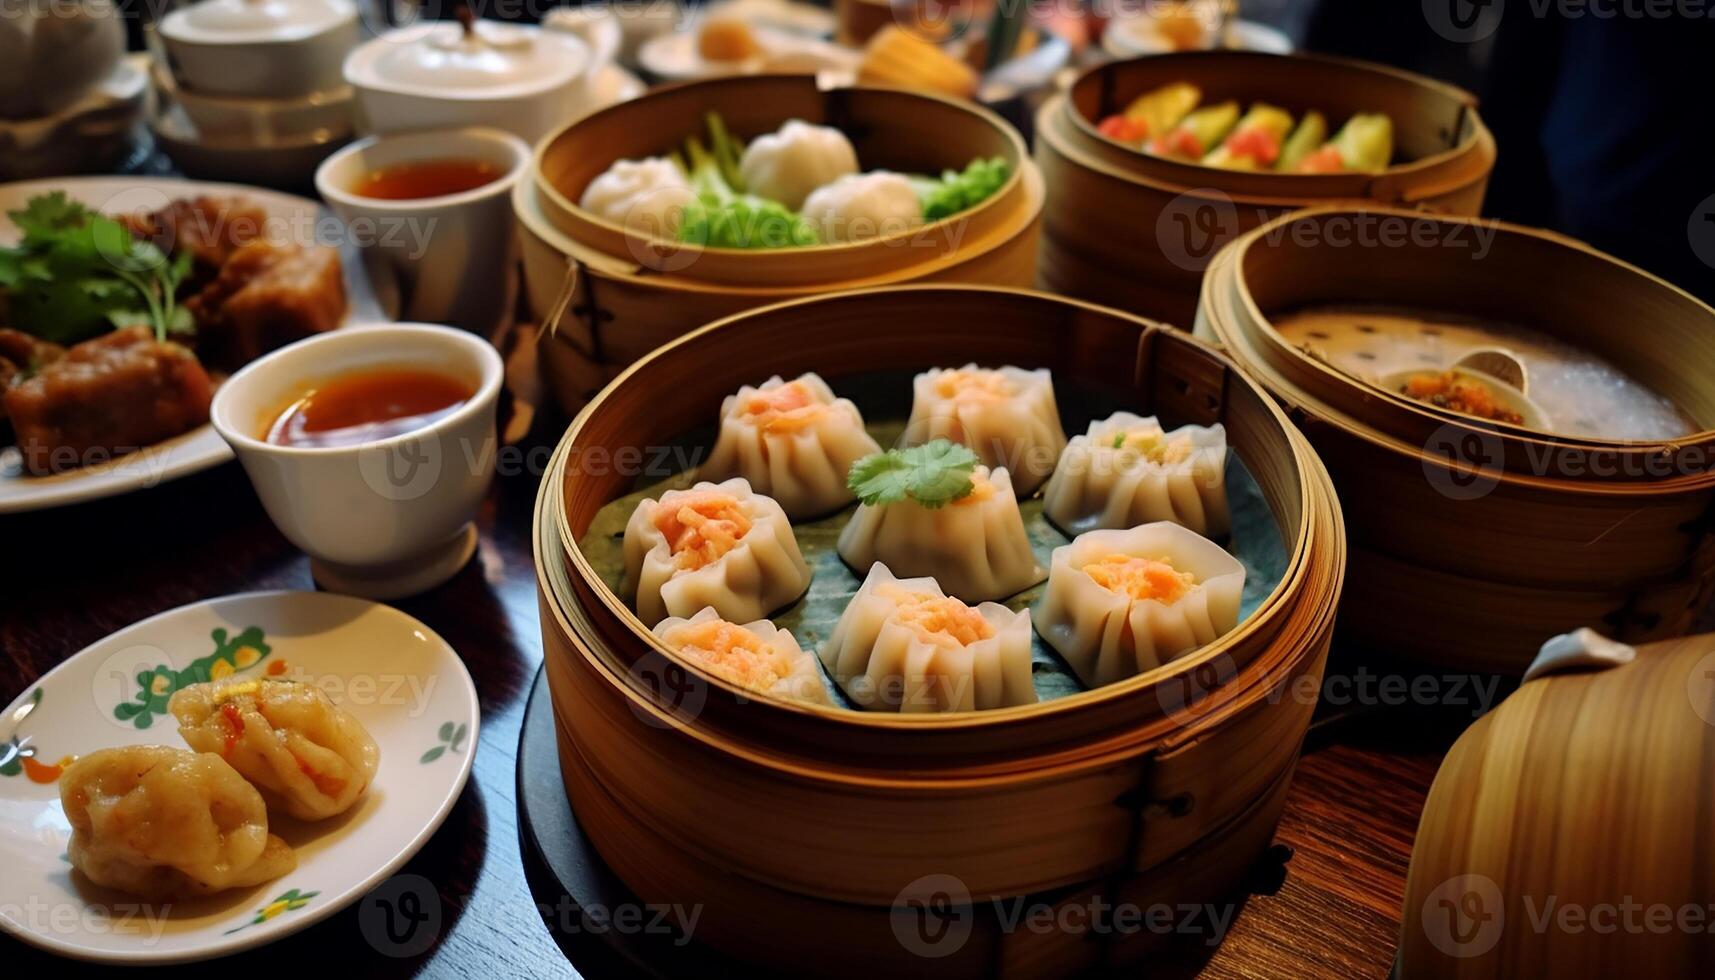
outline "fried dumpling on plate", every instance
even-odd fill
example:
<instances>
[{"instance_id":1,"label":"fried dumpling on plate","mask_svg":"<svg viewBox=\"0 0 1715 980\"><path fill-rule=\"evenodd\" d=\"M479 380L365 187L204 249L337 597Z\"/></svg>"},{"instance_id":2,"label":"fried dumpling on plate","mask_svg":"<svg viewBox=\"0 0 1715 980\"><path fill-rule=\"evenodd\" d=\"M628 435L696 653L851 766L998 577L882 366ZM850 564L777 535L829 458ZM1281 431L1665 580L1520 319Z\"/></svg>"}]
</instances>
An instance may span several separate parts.
<instances>
[{"instance_id":1,"label":"fried dumpling on plate","mask_svg":"<svg viewBox=\"0 0 1715 980\"><path fill-rule=\"evenodd\" d=\"M802 649L793 634L766 620L737 625L722 619L713 608L706 607L691 618L670 617L654 627L653 633L670 649L704 671L746 690L783 699L832 706L814 656Z\"/></svg>"},{"instance_id":2,"label":"fried dumpling on plate","mask_svg":"<svg viewBox=\"0 0 1715 980\"><path fill-rule=\"evenodd\" d=\"M713 481L743 476L755 492L774 498L790 518L800 519L828 513L849 504L855 497L845 484L852 463L881 449L865 429L861 415L852 401L838 397L816 373L807 373L789 382L775 375L757 387L746 385L722 404L719 436L700 474Z\"/></svg>"},{"instance_id":3,"label":"fried dumpling on plate","mask_svg":"<svg viewBox=\"0 0 1715 980\"><path fill-rule=\"evenodd\" d=\"M1016 367L980 368L973 363L957 369L933 369L919 374L914 378L912 410L902 440L908 446L944 439L970 447L987 467L1008 469L1017 492L1027 498L1049 477L1067 443L1058 412L1049 369L1026 370Z\"/></svg>"},{"instance_id":4,"label":"fried dumpling on plate","mask_svg":"<svg viewBox=\"0 0 1715 980\"><path fill-rule=\"evenodd\" d=\"M719 483L700 482L688 490L671 490L639 504L628 521L623 539L626 572L622 592L634 601L639 618L651 625L671 616L689 617L711 606L721 618L736 623L751 623L796 600L809 586L812 572L803 558L787 516L777 501L754 491L742 477Z\"/></svg>"},{"instance_id":5,"label":"fried dumpling on plate","mask_svg":"<svg viewBox=\"0 0 1715 980\"><path fill-rule=\"evenodd\" d=\"M1085 685L1096 688L1152 669L1217 640L1237 625L1246 571L1240 561L1215 543L1177 524L1159 522L1124 530L1092 530L1053 551L1047 590L1034 621L1041 637L1071 665Z\"/></svg>"},{"instance_id":6,"label":"fried dumpling on plate","mask_svg":"<svg viewBox=\"0 0 1715 980\"><path fill-rule=\"evenodd\" d=\"M852 700L865 708L913 713L983 710L1033 703L1037 700L1032 676L1030 612L987 602L974 607L947 595L932 577L898 579L886 565L875 563L819 652L823 663Z\"/></svg>"},{"instance_id":7,"label":"fried dumpling on plate","mask_svg":"<svg viewBox=\"0 0 1715 980\"><path fill-rule=\"evenodd\" d=\"M219 756L162 746L134 746L105 749L83 756L66 769L59 779L62 806L73 831L68 850L71 865L94 883L152 900L193 897L268 882L293 870L298 862L291 848L269 832L266 805L257 790Z\"/></svg>"},{"instance_id":8,"label":"fried dumpling on plate","mask_svg":"<svg viewBox=\"0 0 1715 980\"><path fill-rule=\"evenodd\" d=\"M1224 426L1185 426L1166 432L1157 419L1120 411L1104 420L1092 422L1087 433L1071 439L1044 491L1044 514L1071 535L1098 529L1125 529L1157 521L1171 521L1205 536L1220 537L1231 527L1224 479L1227 448Z\"/></svg>"},{"instance_id":9,"label":"fried dumpling on plate","mask_svg":"<svg viewBox=\"0 0 1715 980\"><path fill-rule=\"evenodd\" d=\"M282 679L233 678L191 685L173 694L168 707L178 721L180 734L192 748L221 757L258 788L271 809L304 820L324 819L346 811L364 795L378 768L379 748L360 722L311 684Z\"/></svg>"}]
</instances>

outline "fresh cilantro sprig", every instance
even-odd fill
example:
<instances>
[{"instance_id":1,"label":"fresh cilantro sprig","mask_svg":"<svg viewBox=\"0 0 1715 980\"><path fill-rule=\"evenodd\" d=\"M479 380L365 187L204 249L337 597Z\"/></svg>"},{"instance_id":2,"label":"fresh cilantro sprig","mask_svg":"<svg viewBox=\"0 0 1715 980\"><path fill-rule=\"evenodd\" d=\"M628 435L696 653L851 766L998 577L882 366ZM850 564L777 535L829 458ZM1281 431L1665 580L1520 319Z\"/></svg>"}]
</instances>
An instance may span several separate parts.
<instances>
[{"instance_id":1,"label":"fresh cilantro sprig","mask_svg":"<svg viewBox=\"0 0 1715 980\"><path fill-rule=\"evenodd\" d=\"M43 339L60 344L72 344L111 329L139 324L150 327L159 339L193 331L191 313L177 304L176 293L191 269L192 257L188 250L170 258L152 243L135 239L123 225L55 192L30 199L24 208L7 213L22 235L19 245L0 248L0 289L6 290L11 322L16 326Z\"/></svg>"},{"instance_id":2,"label":"fresh cilantro sprig","mask_svg":"<svg viewBox=\"0 0 1715 980\"><path fill-rule=\"evenodd\" d=\"M936 509L969 495L974 488L973 472L979 461L977 455L966 447L940 438L923 445L868 455L854 463L848 475L847 485L865 505L878 506L909 499L928 509Z\"/></svg>"}]
</instances>

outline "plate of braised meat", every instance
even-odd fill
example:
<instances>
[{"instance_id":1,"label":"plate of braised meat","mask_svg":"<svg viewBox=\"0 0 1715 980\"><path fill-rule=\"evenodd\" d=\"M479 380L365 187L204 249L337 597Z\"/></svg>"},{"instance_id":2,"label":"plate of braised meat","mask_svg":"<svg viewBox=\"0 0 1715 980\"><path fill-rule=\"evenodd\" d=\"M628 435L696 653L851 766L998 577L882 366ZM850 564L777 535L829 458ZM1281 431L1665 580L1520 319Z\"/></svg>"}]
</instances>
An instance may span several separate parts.
<instances>
[{"instance_id":1,"label":"plate of braised meat","mask_svg":"<svg viewBox=\"0 0 1715 980\"><path fill-rule=\"evenodd\" d=\"M231 372L277 347L359 320L383 319L382 311L356 260L341 260L345 229L314 201L259 189L167 179L74 178L0 185L0 514L40 509L145 489L231 459L231 451L207 423L211 393Z\"/></svg>"}]
</instances>

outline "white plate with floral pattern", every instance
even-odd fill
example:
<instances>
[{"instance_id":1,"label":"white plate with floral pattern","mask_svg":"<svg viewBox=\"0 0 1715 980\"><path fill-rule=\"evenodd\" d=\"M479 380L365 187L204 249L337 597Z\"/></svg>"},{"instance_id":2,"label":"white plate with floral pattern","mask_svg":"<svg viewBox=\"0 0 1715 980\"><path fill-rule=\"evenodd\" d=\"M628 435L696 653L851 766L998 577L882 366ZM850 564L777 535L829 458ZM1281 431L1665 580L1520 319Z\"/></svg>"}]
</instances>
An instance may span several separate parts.
<instances>
[{"instance_id":1,"label":"white plate with floral pattern","mask_svg":"<svg viewBox=\"0 0 1715 980\"><path fill-rule=\"evenodd\" d=\"M28 687L0 716L0 913L0 929L51 952L79 959L131 964L184 962L220 956L272 942L324 918L364 895L410 859L444 821L467 782L477 741L480 711L473 683L454 649L421 622L391 607L344 596L314 592L267 592L232 596L181 607L129 626L78 653ZM315 824L270 816L270 829L297 849L296 870L265 885L174 903L152 903L96 886L72 869L65 855L71 831L60 802L57 776L72 757L111 746L151 744L186 747L165 704L181 685L238 674L311 681L360 720L380 747L380 765L373 784L352 811Z\"/></svg>"}]
</instances>

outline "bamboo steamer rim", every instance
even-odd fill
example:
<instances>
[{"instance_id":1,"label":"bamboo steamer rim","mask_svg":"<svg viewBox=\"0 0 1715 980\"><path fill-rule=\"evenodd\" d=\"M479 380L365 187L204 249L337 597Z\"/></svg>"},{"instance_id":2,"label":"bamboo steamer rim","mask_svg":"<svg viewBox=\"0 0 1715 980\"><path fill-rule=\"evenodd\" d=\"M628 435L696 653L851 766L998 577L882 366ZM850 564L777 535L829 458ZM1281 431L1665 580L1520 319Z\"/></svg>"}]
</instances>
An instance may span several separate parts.
<instances>
[{"instance_id":1,"label":"bamboo steamer rim","mask_svg":"<svg viewBox=\"0 0 1715 980\"><path fill-rule=\"evenodd\" d=\"M825 294L832 284L842 290L891 285L930 276L994 251L1013 239L1040 214L1046 199L1046 188L1041 173L1032 166L1021 168L1012 176L1020 178L1018 200L1027 219L1022 225L1003 224L978 235L965 235L959 248L940 252L933 261L907 266L866 278L840 280L837 284L817 282L751 285L705 279L676 273L655 271L634 261L623 260L569 236L541 213L539 203L531 199L540 189L532 182L518 181L511 194L515 218L535 237L579 266L580 272L594 277L705 296L748 297L760 303ZM943 223L958 221L958 214L914 230L909 234L921 234L924 229L952 227ZM749 250L723 249L712 252L756 254ZM982 204L999 200L999 192Z\"/></svg>"},{"instance_id":2,"label":"bamboo steamer rim","mask_svg":"<svg viewBox=\"0 0 1715 980\"><path fill-rule=\"evenodd\" d=\"M1294 541L1288 543L1289 562L1279 584L1249 617L1224 636L1189 656L1125 680L1044 702L999 709L909 717L893 713L857 711L756 697L719 678L706 678L729 696L745 699L769 712L781 712L857 730L923 733L942 731L973 732L1038 721L1137 695L1167 679L1194 672L1276 625L1275 620L1300 605L1316 575L1345 561L1345 541L1332 488L1325 469L1267 393L1236 370L1229 371L1229 382L1250 386L1292 447L1295 480L1307 512ZM886 293L932 292L1060 304L1103 316L1132 320L1171 343L1190 344L1217 361L1227 361L1220 351L1202 341L1131 315L1076 300L1017 288L929 284L849 291L787 301L714 321L665 345L626 368L577 414L563 436L561 447L567 450L617 389L661 358L719 331L740 328L744 321L759 314ZM684 665L601 579L579 547L561 495L555 514L562 552L573 573L584 581L613 618L662 659ZM544 481L543 492L561 493L564 467L553 481ZM1338 595L1338 581L1322 592ZM1203 704L1212 709L1218 698L1211 696ZM612 675L628 689L633 682Z\"/></svg>"},{"instance_id":3,"label":"bamboo steamer rim","mask_svg":"<svg viewBox=\"0 0 1715 980\"><path fill-rule=\"evenodd\" d=\"M1346 199L1409 200L1432 197L1481 176L1494 164L1494 138L1478 112L1476 96L1454 85L1385 64L1319 54L1280 54L1244 51L1190 51L1140 56L1086 67L1052 102L1055 116L1065 116L1068 136L1083 144L1086 153L1072 157L1082 163L1099 153L1110 158L1116 166L1101 168L1111 175L1165 189L1217 188L1236 200L1301 208L1306 202ZM1157 156L1121 146L1098 132L1095 120L1088 119L1075 105L1074 96L1089 85L1105 85L1110 78L1145 62L1152 68L1182 63L1191 74L1212 64L1235 63L1242 69L1245 63L1299 64L1311 68L1367 74L1410 85L1464 108L1470 127L1451 148L1390 166L1379 172L1328 174L1230 171ZM1441 184L1416 187L1441 171L1447 173ZM1134 167L1146 167L1161 172L1159 177L1145 176ZM1248 188L1278 184L1273 193ZM1064 152L1069 147L1056 143L1055 149Z\"/></svg>"},{"instance_id":4,"label":"bamboo steamer rim","mask_svg":"<svg viewBox=\"0 0 1715 980\"><path fill-rule=\"evenodd\" d=\"M1379 385L1368 384L1287 342L1258 303L1244 275L1245 264L1259 243L1293 224L1340 216L1371 215L1455 225L1488 227L1504 234L1576 250L1608 262L1650 288L1663 289L1707 311L1715 327L1715 310L1676 286L1637 267L1560 234L1494 220L1375 206L1356 207L1336 204L1305 209L1274 218L1230 243L1211 263L1202 288L1202 301L1218 311L1222 306L1221 288L1224 284L1241 308L1241 316L1212 316L1208 320L1225 348L1295 405L1314 412L1318 422L1337 426L1360 438L1424 460L1445 461L1379 427L1360 421L1355 415L1284 374L1280 366L1287 363L1299 375L1314 378L1321 389L1378 404L1420 426L1451 427L1457 431L1492 437L1545 454L1570 449L1638 456L1715 448L1715 430L1706 429L1668 440L1623 440L1560 436L1547 431L1481 419L1426 404ZM1541 477L1507 470L1496 475L1504 481L1559 490L1574 486L1586 492L1624 494L1635 480L1572 480L1561 477ZM1715 485L1715 469L1648 483L1659 489L1695 489ZM1246 321L1261 328L1246 329Z\"/></svg>"},{"instance_id":5,"label":"bamboo steamer rim","mask_svg":"<svg viewBox=\"0 0 1715 980\"><path fill-rule=\"evenodd\" d=\"M1392 437L1362 423L1273 371L1267 363L1259 359L1248 335L1218 332L1222 346L1248 371L1316 426L1334 429L1349 437L1424 465L1453 469L1444 458L1427 453L1423 446ZM1493 468L1483 469L1485 479L1497 482L1498 486L1553 495L1575 494L1587 497L1625 499L1642 495L1669 494L1706 489L1715 479L1715 474L1693 474L1672 480L1647 483L1635 481L1577 481ZM1224 259L1225 252L1210 265L1211 274L1205 281L1206 287L1217 284L1216 264ZM1206 305L1212 302L1206 290L1202 299Z\"/></svg>"},{"instance_id":6,"label":"bamboo steamer rim","mask_svg":"<svg viewBox=\"0 0 1715 980\"><path fill-rule=\"evenodd\" d=\"M1014 201L1024 190L1024 171L1034 167L1022 136L994 112L973 102L904 87L872 84L822 86L815 74L763 73L678 82L654 88L640 97L603 108L564 125L541 139L534 148L530 170L531 182L553 210L545 215L551 225L556 211L592 233L592 239L624 244L623 251L591 246L593 250L623 262L622 255L639 255L664 248L755 268L777 261L782 255L813 256L821 262L856 265L864 257L883 253L883 249L905 247L914 236L948 228L959 221L981 225L994 218L1003 203ZM1000 188L975 206L933 222L869 239L788 249L749 249L697 246L662 237L638 234L620 223L586 211L547 178L544 165L560 141L587 127L619 115L647 110L648 106L691 90L753 87L773 85L810 85L827 99L846 93L859 98L865 93L920 101L981 119L1005 145L1010 172ZM808 282L843 282L836 278ZM578 239L567 229L568 238Z\"/></svg>"},{"instance_id":7,"label":"bamboo steamer rim","mask_svg":"<svg viewBox=\"0 0 1715 980\"><path fill-rule=\"evenodd\" d=\"M1245 696L1251 690L1271 691L1279 682L1273 668L1251 685L1229 684L1230 696L1210 699L1165 734L1141 730L1129 738L1106 738L1085 746L1015 758L1005 765L988 763L949 770L942 766L932 776L897 767L829 769L824 760L802 755L803 763L781 754L778 744L771 753L746 747L746 740L703 724L684 722L659 706L637 686L622 666L592 650L587 615L560 590L557 572L571 565L556 518L551 489L563 478L570 442L560 443L535 504L536 535L534 558L542 603L551 612L563 638L646 725L675 731L713 751L738 758L751 765L812 783L866 788L958 791L1014 786L1021 775L1069 781L1136 757L1141 748L1167 751L1200 738L1252 704ZM1278 661L1287 671L1315 652L1318 637L1330 632L1343 576L1334 576L1320 603L1300 603L1313 617L1299 633L1305 642ZM758 697L690 665L662 647L656 651L720 692L751 705L766 704L804 715L827 715L829 710ZM1343 567L1346 544L1331 484L1324 469L1316 487L1334 507L1321 509L1325 535L1335 540L1329 567ZM1294 430L1288 436L1308 451L1302 436ZM896 727L916 735L921 727L907 724ZM846 711L845 715L871 715L875 713ZM560 719L562 730L569 730L566 719Z\"/></svg>"}]
</instances>

